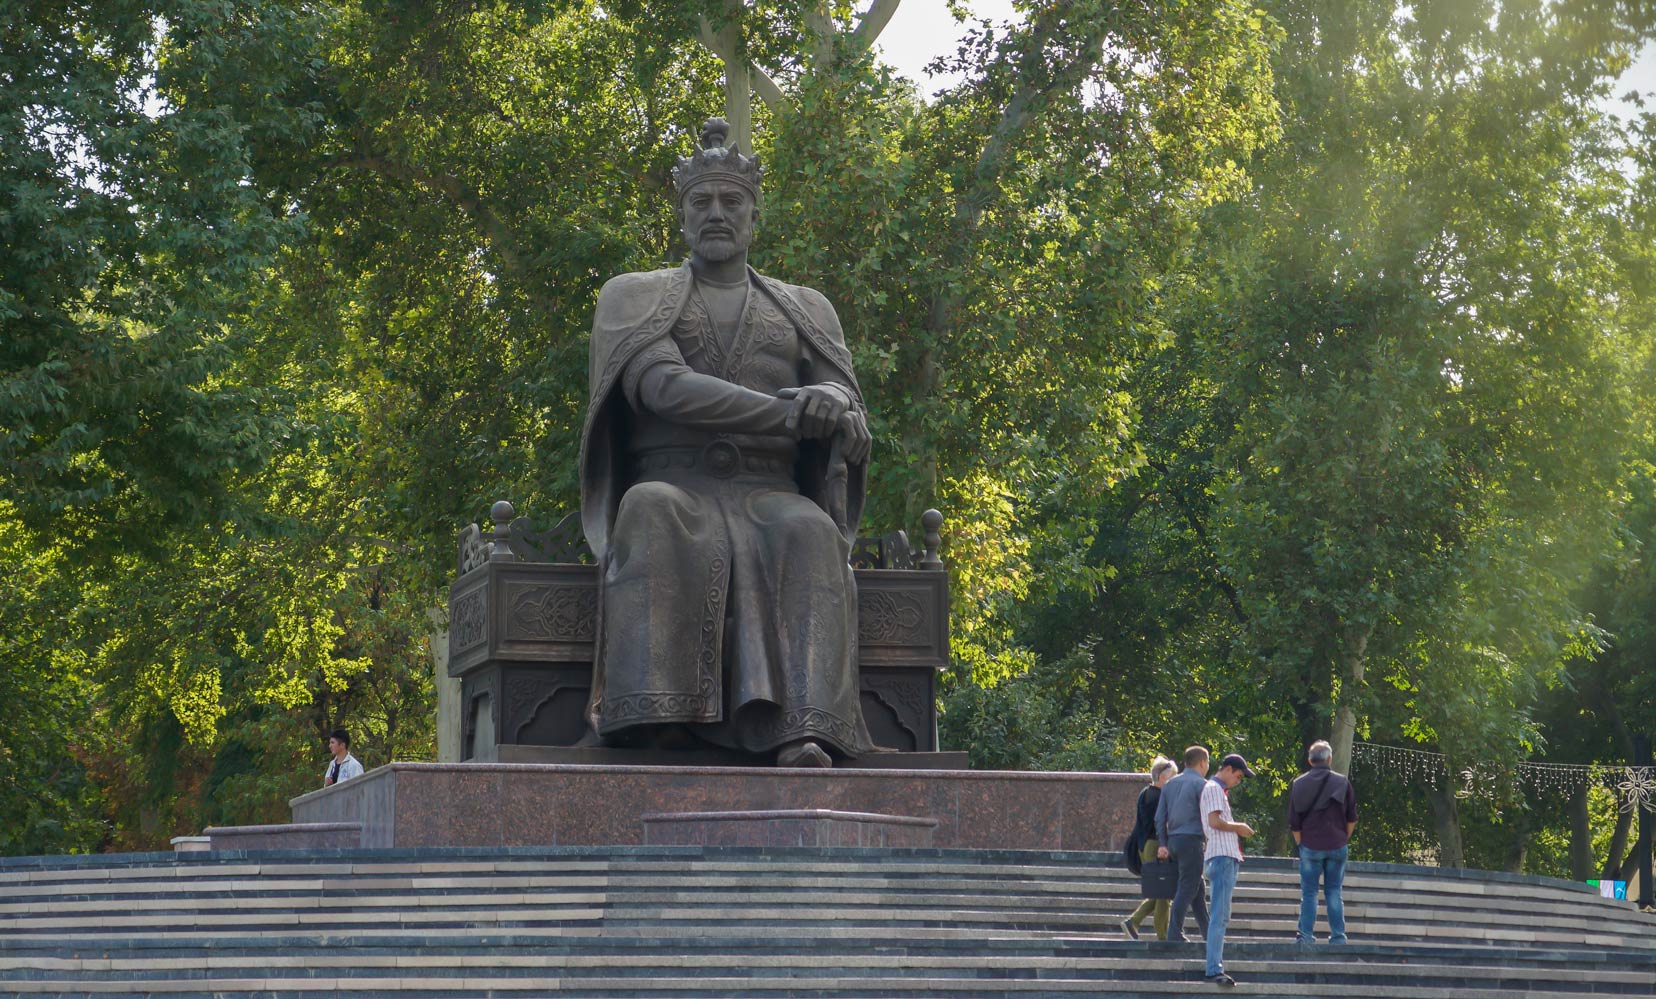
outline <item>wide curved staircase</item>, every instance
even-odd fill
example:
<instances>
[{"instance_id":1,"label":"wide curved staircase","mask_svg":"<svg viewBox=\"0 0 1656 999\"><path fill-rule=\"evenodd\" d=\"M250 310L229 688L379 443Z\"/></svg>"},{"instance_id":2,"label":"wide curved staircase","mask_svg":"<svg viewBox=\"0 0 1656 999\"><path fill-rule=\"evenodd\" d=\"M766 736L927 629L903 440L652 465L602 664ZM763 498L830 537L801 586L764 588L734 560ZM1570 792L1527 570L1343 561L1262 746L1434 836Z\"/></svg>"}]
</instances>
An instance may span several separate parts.
<instances>
[{"instance_id":1,"label":"wide curved staircase","mask_svg":"<svg viewBox=\"0 0 1656 999\"><path fill-rule=\"evenodd\" d=\"M948 850L621 848L376 850L27 858L0 861L0 995L224 997L626 996L701 997L1146 997L1219 992L1201 979L1200 946L1135 943L1122 937L1117 922L1136 900L1136 884L1108 855ZM1345 892L1351 945L1297 950L1292 941L1299 889L1290 861L1265 858L1245 864L1226 952L1238 995L1447 999L1462 997L1656 995L1656 919L1569 883L1531 877L1382 865L1352 865Z\"/></svg>"}]
</instances>

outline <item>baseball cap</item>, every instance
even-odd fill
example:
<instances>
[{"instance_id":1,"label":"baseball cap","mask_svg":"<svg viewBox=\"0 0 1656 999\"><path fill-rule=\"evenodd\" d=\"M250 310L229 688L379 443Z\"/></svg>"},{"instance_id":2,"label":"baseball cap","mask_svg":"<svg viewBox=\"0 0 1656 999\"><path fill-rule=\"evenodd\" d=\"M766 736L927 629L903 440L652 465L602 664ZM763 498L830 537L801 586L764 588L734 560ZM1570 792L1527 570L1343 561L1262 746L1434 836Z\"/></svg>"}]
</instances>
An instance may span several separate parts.
<instances>
[{"instance_id":1,"label":"baseball cap","mask_svg":"<svg viewBox=\"0 0 1656 999\"><path fill-rule=\"evenodd\" d=\"M1244 757L1240 754L1232 753L1224 756L1219 763L1220 768L1229 767L1241 771L1246 777L1253 777L1257 774L1252 771Z\"/></svg>"}]
</instances>

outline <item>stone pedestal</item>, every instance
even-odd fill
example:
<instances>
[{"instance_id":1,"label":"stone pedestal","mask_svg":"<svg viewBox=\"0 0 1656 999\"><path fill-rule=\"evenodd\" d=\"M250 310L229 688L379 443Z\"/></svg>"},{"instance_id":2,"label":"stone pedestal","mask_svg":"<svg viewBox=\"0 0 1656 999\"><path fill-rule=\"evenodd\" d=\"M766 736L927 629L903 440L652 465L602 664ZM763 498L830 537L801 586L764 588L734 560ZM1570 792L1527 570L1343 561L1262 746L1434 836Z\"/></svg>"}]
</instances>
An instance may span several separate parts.
<instances>
[{"instance_id":1,"label":"stone pedestal","mask_svg":"<svg viewBox=\"0 0 1656 999\"><path fill-rule=\"evenodd\" d=\"M744 812L701 812L643 815L644 845L712 846L885 847L931 847L938 822L934 819L817 809Z\"/></svg>"},{"instance_id":2,"label":"stone pedestal","mask_svg":"<svg viewBox=\"0 0 1656 999\"><path fill-rule=\"evenodd\" d=\"M282 849L299 850L355 848L361 845L362 828L359 822L333 822L311 823L294 822L289 824L211 827L204 830L204 838L210 840L210 849L215 851L232 850L271 850Z\"/></svg>"},{"instance_id":3,"label":"stone pedestal","mask_svg":"<svg viewBox=\"0 0 1656 999\"><path fill-rule=\"evenodd\" d=\"M1132 825L1136 796L1148 781L1144 774L875 769L802 769L723 767L394 763L335 786L308 793L289 802L295 823L360 822L362 847L483 846L598 846L643 844L643 816L673 813L826 810L912 817L937 821L931 845L940 848L1117 851Z\"/></svg>"},{"instance_id":4,"label":"stone pedestal","mask_svg":"<svg viewBox=\"0 0 1656 999\"><path fill-rule=\"evenodd\" d=\"M751 767L753 759L752 755L716 747L704 747L683 751L597 747L564 747L497 745L494 763L567 764L618 766L660 766ZM964 770L969 766L969 753L946 751L942 752L884 752L867 754L845 765L857 769Z\"/></svg>"}]
</instances>

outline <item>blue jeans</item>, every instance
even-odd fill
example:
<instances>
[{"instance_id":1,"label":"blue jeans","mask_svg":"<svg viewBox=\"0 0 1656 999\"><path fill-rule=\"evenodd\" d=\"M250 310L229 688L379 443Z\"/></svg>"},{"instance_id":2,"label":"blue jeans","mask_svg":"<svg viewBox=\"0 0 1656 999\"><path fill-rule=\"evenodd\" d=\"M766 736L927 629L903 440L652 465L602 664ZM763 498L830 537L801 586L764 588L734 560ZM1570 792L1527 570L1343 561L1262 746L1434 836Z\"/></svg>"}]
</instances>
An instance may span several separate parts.
<instances>
[{"instance_id":1,"label":"blue jeans","mask_svg":"<svg viewBox=\"0 0 1656 999\"><path fill-rule=\"evenodd\" d=\"M1315 850L1301 846L1299 857L1299 867L1301 886L1301 904L1297 935L1300 942L1309 943L1315 938L1313 933L1317 911L1317 894L1320 880L1326 901L1331 943L1340 944L1347 942L1346 926L1343 909L1342 887L1348 854L1348 846L1332 850Z\"/></svg>"},{"instance_id":2,"label":"blue jeans","mask_svg":"<svg viewBox=\"0 0 1656 999\"><path fill-rule=\"evenodd\" d=\"M1233 857L1217 856L1206 860L1205 870L1211 894L1208 910L1208 927L1205 942L1206 967L1205 973L1209 978L1223 973L1223 943L1232 906L1232 900L1239 872L1239 862Z\"/></svg>"}]
</instances>

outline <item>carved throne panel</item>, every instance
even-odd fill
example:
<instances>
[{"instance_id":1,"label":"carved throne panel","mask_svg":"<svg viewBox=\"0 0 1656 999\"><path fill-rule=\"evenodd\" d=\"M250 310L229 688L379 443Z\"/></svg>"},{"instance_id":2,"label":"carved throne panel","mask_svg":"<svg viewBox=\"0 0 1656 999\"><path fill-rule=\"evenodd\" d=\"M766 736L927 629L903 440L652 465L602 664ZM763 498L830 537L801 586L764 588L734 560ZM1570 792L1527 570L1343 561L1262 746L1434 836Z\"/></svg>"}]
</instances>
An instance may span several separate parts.
<instances>
[{"instance_id":1,"label":"carved throne panel","mask_svg":"<svg viewBox=\"0 0 1656 999\"><path fill-rule=\"evenodd\" d=\"M549 531L536 533L523 517L511 522L511 505L498 502L494 543L485 542L474 524L461 533L459 574L450 591L450 675L462 679L463 759L496 760L502 746L572 747L583 738L596 634L598 571L579 536L578 523L571 516ZM862 709L877 747L908 753L937 753L936 674L948 666L948 577L936 555L936 525L928 515L927 550L917 564L901 531L880 539L860 539L853 550L853 571L858 589L858 660Z\"/></svg>"}]
</instances>

